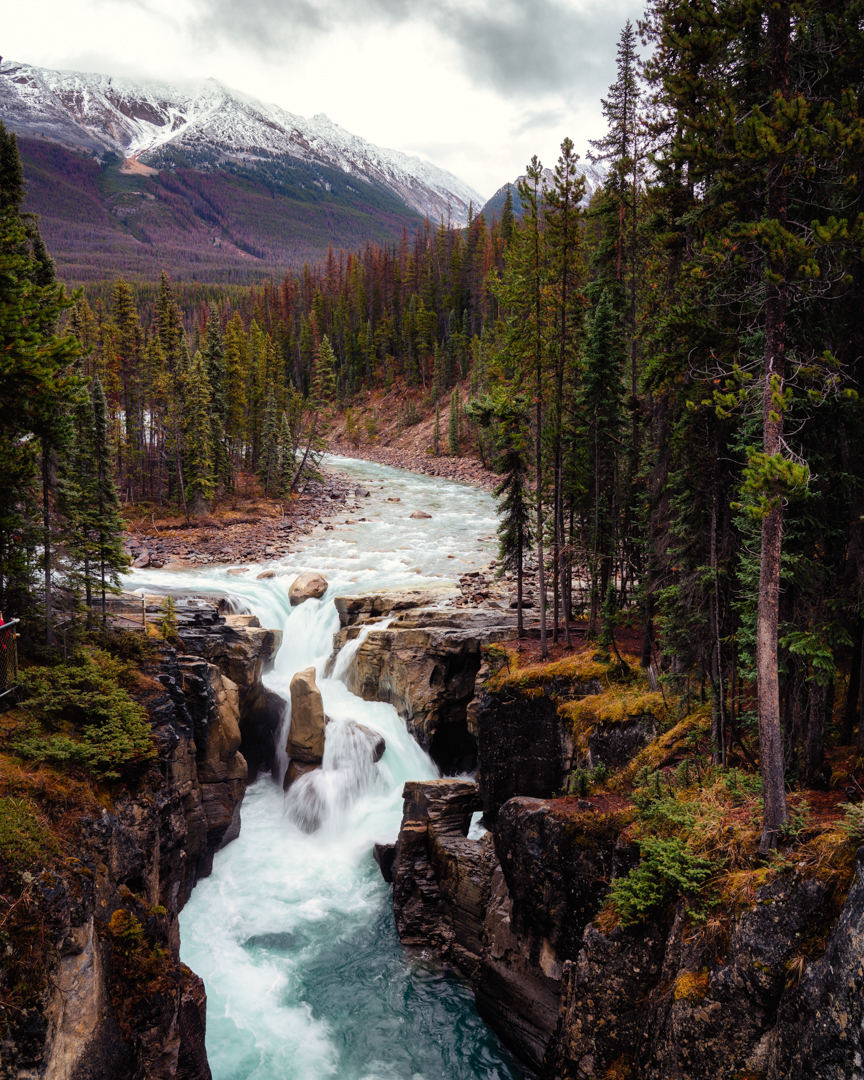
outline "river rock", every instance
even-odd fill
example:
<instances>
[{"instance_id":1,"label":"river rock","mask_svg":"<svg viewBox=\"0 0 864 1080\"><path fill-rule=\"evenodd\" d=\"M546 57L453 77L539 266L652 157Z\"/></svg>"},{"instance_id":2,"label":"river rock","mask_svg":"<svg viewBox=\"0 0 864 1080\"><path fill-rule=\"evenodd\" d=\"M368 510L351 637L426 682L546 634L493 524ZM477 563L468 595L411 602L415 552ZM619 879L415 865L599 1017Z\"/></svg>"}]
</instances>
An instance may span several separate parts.
<instances>
[{"instance_id":1,"label":"river rock","mask_svg":"<svg viewBox=\"0 0 864 1080\"><path fill-rule=\"evenodd\" d=\"M358 486L354 491L354 496L358 498L363 497L370 497L371 494L369 490Z\"/></svg>"},{"instance_id":2,"label":"river rock","mask_svg":"<svg viewBox=\"0 0 864 1080\"><path fill-rule=\"evenodd\" d=\"M323 758L326 720L320 691L317 686L315 668L310 667L295 674L290 683L290 692L292 711L291 722L286 749L289 757L306 763L319 764Z\"/></svg>"},{"instance_id":3,"label":"river rock","mask_svg":"<svg viewBox=\"0 0 864 1080\"><path fill-rule=\"evenodd\" d=\"M293 783L307 774L321 768L320 764L309 763L296 760L291 760L283 781L283 791L287 792Z\"/></svg>"},{"instance_id":4,"label":"river rock","mask_svg":"<svg viewBox=\"0 0 864 1080\"><path fill-rule=\"evenodd\" d=\"M424 512L420 510L416 510L410 514L410 519L431 519L432 515L428 513Z\"/></svg>"},{"instance_id":5,"label":"river rock","mask_svg":"<svg viewBox=\"0 0 864 1080\"><path fill-rule=\"evenodd\" d=\"M132 564L134 568L144 568L150 565L150 552L147 550L143 550L134 561Z\"/></svg>"},{"instance_id":6,"label":"river rock","mask_svg":"<svg viewBox=\"0 0 864 1080\"><path fill-rule=\"evenodd\" d=\"M325 578L316 572L303 572L292 583L289 589L289 602L292 607L303 603L306 599L313 598L317 599L324 595L328 587L328 583Z\"/></svg>"},{"instance_id":7,"label":"river rock","mask_svg":"<svg viewBox=\"0 0 864 1080\"><path fill-rule=\"evenodd\" d=\"M277 576L275 571L271 570L265 570L257 575L257 580L269 580L274 578Z\"/></svg>"},{"instance_id":8,"label":"river rock","mask_svg":"<svg viewBox=\"0 0 864 1080\"><path fill-rule=\"evenodd\" d=\"M383 736L379 733L365 726L354 721L348 721L349 725L356 731L369 746L372 753L373 761L376 763L381 760L386 748L386 743Z\"/></svg>"}]
</instances>

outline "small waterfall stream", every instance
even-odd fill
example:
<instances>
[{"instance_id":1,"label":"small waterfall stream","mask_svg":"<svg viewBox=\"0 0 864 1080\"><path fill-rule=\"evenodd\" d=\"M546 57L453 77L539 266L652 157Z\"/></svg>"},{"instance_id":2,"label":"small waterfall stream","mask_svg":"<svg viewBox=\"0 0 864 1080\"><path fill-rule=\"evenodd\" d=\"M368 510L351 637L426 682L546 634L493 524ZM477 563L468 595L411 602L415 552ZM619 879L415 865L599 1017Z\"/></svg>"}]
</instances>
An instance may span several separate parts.
<instances>
[{"instance_id":1,"label":"small waterfall stream","mask_svg":"<svg viewBox=\"0 0 864 1080\"><path fill-rule=\"evenodd\" d=\"M374 492L346 517L370 519L316 533L286 562L268 564L286 575L259 582L252 566L247 577L229 577L222 567L180 574L149 570L130 573L127 588L163 587L235 594L266 626L283 628L283 644L265 681L287 699L292 674L314 665L329 722L323 767L296 782L286 797L270 778L261 778L246 791L240 837L216 856L212 877L199 882L181 917L182 959L204 979L208 995L207 1050L215 1080L516 1080L522 1073L476 1013L470 988L433 965L405 958L395 933L388 888L371 856L372 844L396 838L401 818L403 783L436 777L437 769L390 705L363 701L349 692L343 680L367 630L342 650L330 678L323 675L339 619L332 598L338 595L444 584L493 557L496 520L492 497L468 486L353 460L333 459L330 463ZM331 583L325 596L290 609L287 590L295 573L318 569ZM369 740L350 721L383 735L387 748L379 763L373 763ZM414 508L433 514L431 519L411 520ZM282 750L290 717L286 717L279 741Z\"/></svg>"}]
</instances>

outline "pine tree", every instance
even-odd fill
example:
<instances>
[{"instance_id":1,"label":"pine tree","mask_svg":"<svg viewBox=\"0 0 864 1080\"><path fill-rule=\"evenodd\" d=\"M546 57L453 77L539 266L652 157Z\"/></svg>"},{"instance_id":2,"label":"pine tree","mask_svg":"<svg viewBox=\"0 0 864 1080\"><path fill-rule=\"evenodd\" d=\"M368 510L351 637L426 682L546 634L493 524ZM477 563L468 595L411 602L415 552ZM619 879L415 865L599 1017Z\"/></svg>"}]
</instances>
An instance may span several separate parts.
<instances>
[{"instance_id":1,"label":"pine tree","mask_svg":"<svg viewBox=\"0 0 864 1080\"><path fill-rule=\"evenodd\" d=\"M616 450L623 422L623 380L624 353L620 327L615 317L609 292L604 290L589 325L581 387L577 396L577 414L584 444L583 457L587 464L585 489L588 494L587 519L589 532L583 544L588 555L591 586L591 607L588 634L596 633L599 613L613 609L605 603L608 589L614 590L614 550L616 538L617 482L617 459Z\"/></svg>"},{"instance_id":2,"label":"pine tree","mask_svg":"<svg viewBox=\"0 0 864 1080\"><path fill-rule=\"evenodd\" d=\"M72 431L68 413L82 382L70 366L81 350L73 336L59 337L56 332L61 313L73 305L53 279L53 269L33 220L22 217L23 175L15 137L0 122L0 389L0 428L3 432L0 475L0 506L13 509L0 517L11 530L0 538L0 597L11 587L21 614L32 613L35 603L32 574L35 545L30 555L19 549L25 531L17 532L15 523L34 524L36 508L31 499L39 483L35 471L35 454L21 442L35 440L41 459L41 534L46 643L52 643L52 546L51 503L56 454L64 448Z\"/></svg>"},{"instance_id":3,"label":"pine tree","mask_svg":"<svg viewBox=\"0 0 864 1080\"><path fill-rule=\"evenodd\" d=\"M510 244L514 231L515 223L513 204L512 189L508 183L506 190L501 222L501 233L505 246Z\"/></svg>"},{"instance_id":4,"label":"pine tree","mask_svg":"<svg viewBox=\"0 0 864 1080\"><path fill-rule=\"evenodd\" d=\"M96 542L93 548L93 557L99 568L103 624L106 619L106 592L118 592L120 583L119 573L128 566L128 559L123 551L122 542L124 527L114 475L114 470L109 437L107 403L100 380L95 376L90 387L93 415L93 435L96 470L96 494L99 520L95 523Z\"/></svg>"},{"instance_id":5,"label":"pine tree","mask_svg":"<svg viewBox=\"0 0 864 1080\"><path fill-rule=\"evenodd\" d=\"M524 638L523 609L523 567L525 554L533 542L531 523L532 512L529 482L531 467L531 451L528 430L529 403L525 394L510 394L500 387L474 400L466 408L466 415L484 429L493 428L495 434L496 464L501 480L493 492L498 501L499 576L506 572L515 572L517 581L517 635Z\"/></svg>"},{"instance_id":6,"label":"pine tree","mask_svg":"<svg viewBox=\"0 0 864 1080\"><path fill-rule=\"evenodd\" d=\"M449 454L453 457L459 456L460 444L459 405L460 404L459 389L456 385L451 393L449 417L448 430L448 436Z\"/></svg>"},{"instance_id":7,"label":"pine tree","mask_svg":"<svg viewBox=\"0 0 864 1080\"><path fill-rule=\"evenodd\" d=\"M564 528L564 477L565 375L567 385L572 384L577 350L582 333L586 300L582 291L585 275L582 253L582 212L580 206L585 190L584 177L577 172L578 155L574 154L572 140L565 138L555 170L554 184L546 191L546 245L549 257L548 288L553 307L555 345L553 350L555 387L552 410L554 489L553 512L553 641L558 642L559 596L564 618L566 644L570 644L569 614L571 606Z\"/></svg>"},{"instance_id":8,"label":"pine tree","mask_svg":"<svg viewBox=\"0 0 864 1080\"><path fill-rule=\"evenodd\" d=\"M283 412L279 425L279 435L277 448L278 458L278 494L287 497L290 493L295 461L295 456L291 430L287 416Z\"/></svg>"},{"instance_id":9,"label":"pine tree","mask_svg":"<svg viewBox=\"0 0 864 1080\"><path fill-rule=\"evenodd\" d=\"M266 494L270 493L271 487L281 486L280 477L280 464L279 441L281 427L273 388L271 384L268 393L262 435L261 453L259 459L259 478Z\"/></svg>"},{"instance_id":10,"label":"pine tree","mask_svg":"<svg viewBox=\"0 0 864 1080\"><path fill-rule=\"evenodd\" d=\"M186 397L183 427L185 500L191 514L197 516L205 515L215 494L210 407L210 390L201 352L196 352L189 369L186 381Z\"/></svg>"},{"instance_id":11,"label":"pine tree","mask_svg":"<svg viewBox=\"0 0 864 1080\"><path fill-rule=\"evenodd\" d=\"M205 342L203 353L204 365L210 389L211 445L213 454L215 478L229 491L233 486L233 476L225 439L225 433L229 412L226 392L228 377L225 356L219 324L218 310L215 304L211 303L209 309Z\"/></svg>"}]
</instances>

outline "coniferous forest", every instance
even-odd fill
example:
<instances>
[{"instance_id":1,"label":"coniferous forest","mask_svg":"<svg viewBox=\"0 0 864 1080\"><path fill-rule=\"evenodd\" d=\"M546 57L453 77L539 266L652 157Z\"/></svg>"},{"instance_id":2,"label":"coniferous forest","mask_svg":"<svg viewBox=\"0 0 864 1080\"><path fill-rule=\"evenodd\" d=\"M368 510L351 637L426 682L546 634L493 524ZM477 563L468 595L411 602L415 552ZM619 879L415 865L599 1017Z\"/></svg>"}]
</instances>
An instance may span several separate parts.
<instances>
[{"instance_id":1,"label":"coniferous forest","mask_svg":"<svg viewBox=\"0 0 864 1080\"><path fill-rule=\"evenodd\" d=\"M652 0L641 23L620 32L616 79L602 103L608 129L589 154L608 171L586 206L579 159L566 138L555 163L532 160L498 221L474 214L465 229L430 222L395 243L329 253L324 263L248 288L189 288L166 272L147 286L118 279L69 297L57 281L36 221L21 212L25 181L12 134L0 139L0 420L0 611L22 617L30 639L52 641L54 581L89 601L113 586L126 562L121 543L123 506L166 507L193 519L240 485L285 498L313 473L332 418L357 407L359 392L404 387L407 412L459 411L460 393L469 403L435 450L478 453L500 473L501 559L519 575L528 553L538 562L541 647L570 635L570 615L583 604L590 634L609 649L623 619L642 628L642 666L654 665L679 692L712 702L714 754L722 763L733 749L761 767L764 804L762 851L771 850L788 820L785 779L827 785L826 739L864 748L864 402L864 204L864 37L861 4L744 0L678 5Z\"/></svg>"}]
</instances>

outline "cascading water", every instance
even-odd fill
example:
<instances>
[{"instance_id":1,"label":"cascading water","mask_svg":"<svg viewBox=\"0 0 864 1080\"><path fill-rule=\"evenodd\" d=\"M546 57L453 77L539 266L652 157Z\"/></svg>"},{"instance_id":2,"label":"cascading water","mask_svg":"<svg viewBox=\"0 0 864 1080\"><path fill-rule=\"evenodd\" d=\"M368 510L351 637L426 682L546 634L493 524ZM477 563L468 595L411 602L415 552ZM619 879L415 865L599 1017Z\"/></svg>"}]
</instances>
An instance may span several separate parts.
<instances>
[{"instance_id":1,"label":"cascading water","mask_svg":"<svg viewBox=\"0 0 864 1080\"><path fill-rule=\"evenodd\" d=\"M177 575L148 570L131 575L130 587L161 586L232 594L234 604L246 604L266 626L284 628L283 644L266 682L286 698L292 675L314 665L328 723L323 768L296 781L285 798L279 785L264 777L249 788L243 804L241 837L216 856L212 877L199 882L181 917L182 959L203 978L208 992L207 1049L215 1080L515 1080L521 1073L475 1011L469 987L432 965L405 960L395 932L387 887L370 855L374 842L395 840L401 818L403 782L433 778L438 771L390 705L363 701L349 692L343 680L367 630L341 651L330 679L323 674L339 619L331 599L336 595L442 583L491 557L496 523L492 498L474 488L365 463L338 459L333 464L369 487L385 485L389 498L358 500L372 519L315 536L281 567L287 575L265 581L228 578L222 568ZM331 585L324 597L290 609L287 591L293 574L310 568L324 573ZM386 751L378 764L373 761L374 738L355 727L359 724L386 739ZM419 522L408 517L418 507L434 515ZM283 750L289 717L279 738Z\"/></svg>"}]
</instances>

